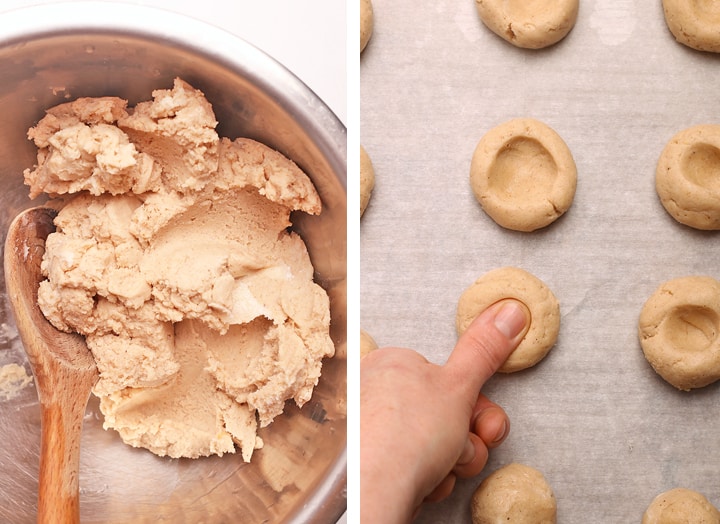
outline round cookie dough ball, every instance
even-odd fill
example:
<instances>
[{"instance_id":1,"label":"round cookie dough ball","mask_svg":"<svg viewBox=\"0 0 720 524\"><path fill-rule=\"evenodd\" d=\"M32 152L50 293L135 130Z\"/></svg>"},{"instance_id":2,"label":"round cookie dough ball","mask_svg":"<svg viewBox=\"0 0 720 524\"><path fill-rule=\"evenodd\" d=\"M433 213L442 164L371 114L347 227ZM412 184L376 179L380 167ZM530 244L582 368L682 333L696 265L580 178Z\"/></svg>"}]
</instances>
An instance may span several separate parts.
<instances>
[{"instance_id":1,"label":"round cookie dough ball","mask_svg":"<svg viewBox=\"0 0 720 524\"><path fill-rule=\"evenodd\" d=\"M720 282L708 276L687 276L664 282L644 304L639 319L639 340L646 359L661 377L680 390L688 390L705 386L720 379Z\"/></svg>"},{"instance_id":2,"label":"round cookie dough ball","mask_svg":"<svg viewBox=\"0 0 720 524\"><path fill-rule=\"evenodd\" d=\"M542 122L527 117L508 121L492 129L482 137L475 149L471 162L470 181L473 192L484 211L498 224L508 229L529 232L549 225L566 212L572 203L575 193L577 181L577 172L575 162L566 144L556 132Z\"/></svg>"},{"instance_id":3,"label":"round cookie dough ball","mask_svg":"<svg viewBox=\"0 0 720 524\"><path fill-rule=\"evenodd\" d=\"M375 183L375 178L374 169L370 157L364 148L360 145L360 215L362 216L370 200Z\"/></svg>"},{"instance_id":4,"label":"round cookie dough ball","mask_svg":"<svg viewBox=\"0 0 720 524\"><path fill-rule=\"evenodd\" d=\"M374 350L378 349L378 345L369 333L361 329L360 332L360 357L362 358Z\"/></svg>"},{"instance_id":5,"label":"round cookie dough ball","mask_svg":"<svg viewBox=\"0 0 720 524\"><path fill-rule=\"evenodd\" d=\"M556 520L557 507L555 498L551 488L542 474L534 468L521 464L513 463L497 470L484 479L473 495L471 501L472 524L493 524L508 522L515 524L554 524Z\"/></svg>"},{"instance_id":6,"label":"round cookie dough ball","mask_svg":"<svg viewBox=\"0 0 720 524\"><path fill-rule=\"evenodd\" d=\"M696 125L674 135L662 152L656 168L656 191L666 211L679 222L694 228L704 230L720 230L720 125Z\"/></svg>"},{"instance_id":7,"label":"round cookie dough ball","mask_svg":"<svg viewBox=\"0 0 720 524\"><path fill-rule=\"evenodd\" d=\"M502 267L485 273L461 294L459 298L456 315L456 328L459 335L463 333L480 313L493 304L503 299L514 298L525 304L530 312L530 324L526 334L516 349L498 370L504 373L516 372L533 366L545 357L557 341L560 327L560 312L559 303L552 291L538 278L522 269L514 267Z\"/></svg>"},{"instance_id":8,"label":"round cookie dough ball","mask_svg":"<svg viewBox=\"0 0 720 524\"><path fill-rule=\"evenodd\" d=\"M547 47L556 43L564 38L570 31L576 22L580 0L475 0L478 13L481 20L492 31L510 43L521 48L537 49Z\"/></svg>"},{"instance_id":9,"label":"round cookie dough ball","mask_svg":"<svg viewBox=\"0 0 720 524\"><path fill-rule=\"evenodd\" d=\"M720 511L708 501L706 497L698 492L683 488L676 488L658 495L649 505L642 518L642 524L678 524L682 523L703 524L720 524Z\"/></svg>"},{"instance_id":10,"label":"round cookie dough ball","mask_svg":"<svg viewBox=\"0 0 720 524\"><path fill-rule=\"evenodd\" d=\"M667 26L677 41L691 48L702 51L720 52L720 4L716 1L663 0L663 8Z\"/></svg>"},{"instance_id":11,"label":"round cookie dough ball","mask_svg":"<svg viewBox=\"0 0 720 524\"><path fill-rule=\"evenodd\" d=\"M374 24L374 15L371 0L360 0L360 53L364 50L372 35Z\"/></svg>"}]
</instances>

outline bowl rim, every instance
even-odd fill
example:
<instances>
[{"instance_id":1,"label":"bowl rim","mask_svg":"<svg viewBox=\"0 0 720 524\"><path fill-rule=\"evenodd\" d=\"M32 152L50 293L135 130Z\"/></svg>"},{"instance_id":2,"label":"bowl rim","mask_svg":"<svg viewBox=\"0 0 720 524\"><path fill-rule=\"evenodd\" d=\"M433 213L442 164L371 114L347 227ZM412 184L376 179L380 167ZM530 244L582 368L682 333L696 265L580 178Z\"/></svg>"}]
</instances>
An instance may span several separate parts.
<instances>
[{"instance_id":1,"label":"bowl rim","mask_svg":"<svg viewBox=\"0 0 720 524\"><path fill-rule=\"evenodd\" d=\"M102 32L162 41L213 61L248 78L281 107L294 117L300 126L316 137L316 144L338 177L343 187L347 192L347 130L345 125L318 95L295 74L273 57L242 37L216 25L164 8L120 2L116 0L101 1L93 0L67 0L53 3L14 8L2 13L3 27L0 33L0 49L20 45L29 40L83 32L87 33Z\"/></svg>"},{"instance_id":2,"label":"bowl rim","mask_svg":"<svg viewBox=\"0 0 720 524\"><path fill-rule=\"evenodd\" d=\"M101 32L152 40L159 40L212 61L247 78L259 87L315 138L314 143L325 158L347 194L347 129L337 116L314 91L285 66L247 40L213 24L163 8L113 1L74 0L14 8L2 13L4 27L0 33L0 50L21 45L30 40L80 33ZM313 493L291 518L289 522L336 522L347 509L347 441L341 452L328 467L328 475L317 484Z\"/></svg>"}]
</instances>

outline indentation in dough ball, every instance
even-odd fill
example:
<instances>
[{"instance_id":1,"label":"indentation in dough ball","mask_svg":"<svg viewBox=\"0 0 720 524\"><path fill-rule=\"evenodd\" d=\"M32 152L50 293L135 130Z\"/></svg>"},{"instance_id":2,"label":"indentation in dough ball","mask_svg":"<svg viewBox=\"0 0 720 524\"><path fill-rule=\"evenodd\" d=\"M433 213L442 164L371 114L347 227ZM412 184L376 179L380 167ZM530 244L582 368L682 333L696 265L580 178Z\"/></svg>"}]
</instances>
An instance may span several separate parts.
<instances>
[{"instance_id":1,"label":"indentation in dough ball","mask_svg":"<svg viewBox=\"0 0 720 524\"><path fill-rule=\"evenodd\" d=\"M543 145L537 140L525 137L518 137L510 140L498 153L490 169L489 178L489 185L491 190L506 194L509 199L518 199L517 205L521 207L526 200L535 198L540 194L546 194L551 190L557 175L557 167L551 155Z\"/></svg>"},{"instance_id":2,"label":"indentation in dough ball","mask_svg":"<svg viewBox=\"0 0 720 524\"><path fill-rule=\"evenodd\" d=\"M547 0L508 0L506 3L508 17L513 20L526 20L532 17L534 13L535 13L542 9L546 9L548 4Z\"/></svg>"},{"instance_id":3,"label":"indentation in dough ball","mask_svg":"<svg viewBox=\"0 0 720 524\"><path fill-rule=\"evenodd\" d=\"M706 124L691 127L676 133L666 145L659 158L656 170L656 191L666 211L678 222L697 229L706 230L720 230L720 125Z\"/></svg>"},{"instance_id":4,"label":"indentation in dough ball","mask_svg":"<svg viewBox=\"0 0 720 524\"><path fill-rule=\"evenodd\" d=\"M720 191L720 149L710 144L704 143L696 143L689 147L685 153L681 162L682 170L682 174L691 182L699 186L707 188L715 191Z\"/></svg>"},{"instance_id":5,"label":"indentation in dough ball","mask_svg":"<svg viewBox=\"0 0 720 524\"><path fill-rule=\"evenodd\" d=\"M691 305L685 305L676 308L670 312L662 325L663 334L671 345L679 351L705 351L716 342L720 320L717 312L707 307Z\"/></svg>"},{"instance_id":6,"label":"indentation in dough ball","mask_svg":"<svg viewBox=\"0 0 720 524\"><path fill-rule=\"evenodd\" d=\"M579 0L475 0L478 15L484 24L493 32L515 46L523 48L536 49L547 47L556 43L564 38L570 31L576 22L579 4Z\"/></svg>"},{"instance_id":7,"label":"indentation in dough ball","mask_svg":"<svg viewBox=\"0 0 720 524\"><path fill-rule=\"evenodd\" d=\"M720 23L720 9L718 6L717 0L693 0L688 4L692 4L695 8L699 16L709 22L717 24Z\"/></svg>"},{"instance_id":8,"label":"indentation in dough ball","mask_svg":"<svg viewBox=\"0 0 720 524\"><path fill-rule=\"evenodd\" d=\"M639 317L639 338L644 355L655 371L669 383L682 391L705 386L720 379L720 291L720 282L709 276L687 276L670 280L660 285L644 304Z\"/></svg>"},{"instance_id":9,"label":"indentation in dough ball","mask_svg":"<svg viewBox=\"0 0 720 524\"><path fill-rule=\"evenodd\" d=\"M484 211L498 224L508 229L529 232L549 225L568 210L574 198L577 182L577 170L571 152L561 137L546 124L532 118L519 118L505 122L488 131L479 141L473 154L470 172L470 182L474 194Z\"/></svg>"}]
</instances>

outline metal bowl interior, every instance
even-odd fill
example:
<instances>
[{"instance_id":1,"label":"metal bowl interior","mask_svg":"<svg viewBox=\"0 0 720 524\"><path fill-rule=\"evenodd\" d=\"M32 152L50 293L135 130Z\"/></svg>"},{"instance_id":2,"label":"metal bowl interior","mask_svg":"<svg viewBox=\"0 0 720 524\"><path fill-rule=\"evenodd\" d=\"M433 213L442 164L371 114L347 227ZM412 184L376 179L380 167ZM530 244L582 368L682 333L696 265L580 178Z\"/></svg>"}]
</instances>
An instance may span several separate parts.
<instances>
[{"instance_id":1,"label":"metal bowl interior","mask_svg":"<svg viewBox=\"0 0 720 524\"><path fill-rule=\"evenodd\" d=\"M320 283L331 297L332 334L337 356L324 362L323 375L311 400L301 410L288 401L285 413L261 433L266 445L246 465L238 454L193 460L160 458L148 452L123 445L116 433L104 431L96 401L89 404L83 429L80 474L82 522L95 522L334 522L345 509L346 455L346 129L317 96L286 69L253 46L217 28L161 10L102 2L81 2L22 9L4 14L0 46L0 182L0 227L3 243L9 222L21 209L41 203L29 201L21 172L35 163L35 149L25 132L41 118L46 108L82 96L112 95L127 98L131 104L148 99L153 89L169 88L177 75L205 93L216 113L219 135L234 138L242 135L264 142L294 160L313 180L325 206L319 217L295 216L295 228L304 237ZM16 397L0 401L0 495L0 522L31 522L35 521L39 443L39 408L34 387L24 388ZM0 275L0 365L15 362L28 367L8 306L4 278Z\"/></svg>"}]
</instances>

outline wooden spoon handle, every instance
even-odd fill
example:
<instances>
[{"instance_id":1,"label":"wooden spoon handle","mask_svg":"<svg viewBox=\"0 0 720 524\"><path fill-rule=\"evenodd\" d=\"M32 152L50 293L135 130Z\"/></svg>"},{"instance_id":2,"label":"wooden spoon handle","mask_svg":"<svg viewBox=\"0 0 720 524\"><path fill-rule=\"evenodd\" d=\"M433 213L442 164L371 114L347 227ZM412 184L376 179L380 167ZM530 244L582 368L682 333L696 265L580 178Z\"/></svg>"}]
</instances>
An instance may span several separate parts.
<instances>
[{"instance_id":1,"label":"wooden spoon handle","mask_svg":"<svg viewBox=\"0 0 720 524\"><path fill-rule=\"evenodd\" d=\"M41 438L37 520L38 524L76 523L80 522L79 485L80 439L87 399L77 397L80 391L89 392L95 380L95 376L85 376L62 369L57 369L54 376L56 380L52 397L45 403L41 397Z\"/></svg>"},{"instance_id":2,"label":"wooden spoon handle","mask_svg":"<svg viewBox=\"0 0 720 524\"><path fill-rule=\"evenodd\" d=\"M15 218L8 229L5 245L4 267L7 290L19 333L32 368L41 408L41 440L37 522L44 524L79 523L79 473L80 443L83 417L91 390L98 377L98 370L84 339L79 335L56 330L46 319L38 306L38 287L43 278L41 267L47 237L55 228L53 221L57 213L49 208L39 207L26 210Z\"/></svg>"}]
</instances>

